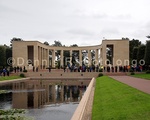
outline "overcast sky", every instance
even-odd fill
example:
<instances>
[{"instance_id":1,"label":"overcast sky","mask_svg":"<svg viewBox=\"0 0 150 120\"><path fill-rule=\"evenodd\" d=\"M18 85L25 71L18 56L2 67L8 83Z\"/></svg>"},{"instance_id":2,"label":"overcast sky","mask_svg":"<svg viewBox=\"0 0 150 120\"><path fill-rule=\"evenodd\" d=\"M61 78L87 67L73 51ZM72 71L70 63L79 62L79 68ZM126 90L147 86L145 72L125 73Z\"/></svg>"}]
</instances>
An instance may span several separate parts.
<instances>
[{"instance_id":1,"label":"overcast sky","mask_svg":"<svg viewBox=\"0 0 150 120\"><path fill-rule=\"evenodd\" d=\"M0 44L5 44L10 45L10 40L14 37L21 38L24 40L38 40L41 42L47 41L49 44L53 44L54 40L58 40L64 45L69 45L76 44L80 46L86 45L96 45L101 44L101 41L103 38L108 39L120 39L123 37L127 37L130 39L140 39L144 44L147 39L146 36L150 34L150 0L0 0Z\"/></svg>"}]
</instances>

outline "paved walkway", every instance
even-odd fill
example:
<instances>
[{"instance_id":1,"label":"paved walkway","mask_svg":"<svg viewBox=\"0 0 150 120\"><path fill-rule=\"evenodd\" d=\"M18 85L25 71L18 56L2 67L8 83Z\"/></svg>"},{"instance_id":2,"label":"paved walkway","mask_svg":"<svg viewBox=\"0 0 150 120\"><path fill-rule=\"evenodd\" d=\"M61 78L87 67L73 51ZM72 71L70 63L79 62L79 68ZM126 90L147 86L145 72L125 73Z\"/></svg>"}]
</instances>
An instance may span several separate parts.
<instances>
[{"instance_id":1,"label":"paved walkway","mask_svg":"<svg viewBox=\"0 0 150 120\"><path fill-rule=\"evenodd\" d=\"M150 94L150 80L146 80L144 79L138 78L127 76L108 76L116 80L126 84L132 87L144 92Z\"/></svg>"}]
</instances>

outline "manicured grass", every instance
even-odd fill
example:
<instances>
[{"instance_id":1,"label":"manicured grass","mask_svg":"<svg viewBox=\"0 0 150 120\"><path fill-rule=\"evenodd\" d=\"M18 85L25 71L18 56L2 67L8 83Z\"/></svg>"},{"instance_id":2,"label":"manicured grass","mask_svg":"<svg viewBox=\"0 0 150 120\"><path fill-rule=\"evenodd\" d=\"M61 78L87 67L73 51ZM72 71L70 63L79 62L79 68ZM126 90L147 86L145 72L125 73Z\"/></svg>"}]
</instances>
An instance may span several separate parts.
<instances>
[{"instance_id":1,"label":"manicured grass","mask_svg":"<svg viewBox=\"0 0 150 120\"><path fill-rule=\"evenodd\" d=\"M150 74L142 73L143 74L138 74L132 75L132 76L140 78L142 78L150 80Z\"/></svg>"},{"instance_id":2,"label":"manicured grass","mask_svg":"<svg viewBox=\"0 0 150 120\"><path fill-rule=\"evenodd\" d=\"M92 120L150 120L150 95L146 94L135 89L117 81L113 80L113 79L106 76L101 77L97 78L96 83L96 87L95 91L93 107L92 114Z\"/></svg>"},{"instance_id":3,"label":"manicured grass","mask_svg":"<svg viewBox=\"0 0 150 120\"><path fill-rule=\"evenodd\" d=\"M7 76L3 77L5 76L0 76L0 81L3 81L16 79L23 78L19 76Z\"/></svg>"}]
</instances>

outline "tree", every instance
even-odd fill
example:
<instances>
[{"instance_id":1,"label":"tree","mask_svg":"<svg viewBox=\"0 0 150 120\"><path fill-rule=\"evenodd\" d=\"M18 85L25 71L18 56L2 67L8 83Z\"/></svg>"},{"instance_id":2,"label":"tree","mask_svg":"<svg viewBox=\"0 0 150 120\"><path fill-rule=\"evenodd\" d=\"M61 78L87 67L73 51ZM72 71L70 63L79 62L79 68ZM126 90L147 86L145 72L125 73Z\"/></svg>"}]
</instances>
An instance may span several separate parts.
<instances>
[{"instance_id":1,"label":"tree","mask_svg":"<svg viewBox=\"0 0 150 120\"><path fill-rule=\"evenodd\" d=\"M53 45L51 46L62 46L61 42L56 40L55 40Z\"/></svg>"},{"instance_id":2,"label":"tree","mask_svg":"<svg viewBox=\"0 0 150 120\"><path fill-rule=\"evenodd\" d=\"M49 46L49 43L46 41L45 40L44 44Z\"/></svg>"},{"instance_id":3,"label":"tree","mask_svg":"<svg viewBox=\"0 0 150 120\"><path fill-rule=\"evenodd\" d=\"M5 66L6 64L6 50L5 46L0 46L0 66L1 68Z\"/></svg>"},{"instance_id":4,"label":"tree","mask_svg":"<svg viewBox=\"0 0 150 120\"><path fill-rule=\"evenodd\" d=\"M11 61L12 55L12 48L7 46L6 49L6 62L7 66L12 66L12 59Z\"/></svg>"},{"instance_id":5,"label":"tree","mask_svg":"<svg viewBox=\"0 0 150 120\"><path fill-rule=\"evenodd\" d=\"M12 46L12 42L15 41L24 41L20 38L17 38L15 37L11 39L10 44L11 42L10 46Z\"/></svg>"},{"instance_id":6,"label":"tree","mask_svg":"<svg viewBox=\"0 0 150 120\"><path fill-rule=\"evenodd\" d=\"M76 44L74 44L69 46L73 47L78 47L78 45Z\"/></svg>"},{"instance_id":7,"label":"tree","mask_svg":"<svg viewBox=\"0 0 150 120\"><path fill-rule=\"evenodd\" d=\"M137 58L138 64L140 60L144 59L145 51L146 46L143 44L142 44L138 47Z\"/></svg>"},{"instance_id":8,"label":"tree","mask_svg":"<svg viewBox=\"0 0 150 120\"><path fill-rule=\"evenodd\" d=\"M144 58L145 62L146 65L150 65L150 40L147 40L146 43L145 54Z\"/></svg>"},{"instance_id":9,"label":"tree","mask_svg":"<svg viewBox=\"0 0 150 120\"><path fill-rule=\"evenodd\" d=\"M134 40L130 40L129 43L129 57L131 61L133 58L132 59L133 55L133 51L134 47L139 47L140 44L141 46L141 41L133 39Z\"/></svg>"},{"instance_id":10,"label":"tree","mask_svg":"<svg viewBox=\"0 0 150 120\"><path fill-rule=\"evenodd\" d=\"M132 59L137 60L138 47L134 47L133 50Z\"/></svg>"},{"instance_id":11,"label":"tree","mask_svg":"<svg viewBox=\"0 0 150 120\"><path fill-rule=\"evenodd\" d=\"M146 37L150 39L150 35L146 36Z\"/></svg>"}]
</instances>

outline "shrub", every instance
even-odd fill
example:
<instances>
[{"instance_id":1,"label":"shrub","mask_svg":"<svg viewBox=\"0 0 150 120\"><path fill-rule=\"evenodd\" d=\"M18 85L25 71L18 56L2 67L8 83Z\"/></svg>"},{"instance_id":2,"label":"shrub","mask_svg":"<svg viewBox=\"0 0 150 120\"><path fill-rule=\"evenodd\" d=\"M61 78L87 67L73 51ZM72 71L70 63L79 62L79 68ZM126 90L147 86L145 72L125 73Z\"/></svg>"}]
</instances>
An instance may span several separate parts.
<instances>
[{"instance_id":1,"label":"shrub","mask_svg":"<svg viewBox=\"0 0 150 120\"><path fill-rule=\"evenodd\" d=\"M27 72L26 68L25 70L24 68L23 72Z\"/></svg>"},{"instance_id":2,"label":"shrub","mask_svg":"<svg viewBox=\"0 0 150 120\"><path fill-rule=\"evenodd\" d=\"M98 77L104 76L103 75L103 73L99 73Z\"/></svg>"},{"instance_id":3,"label":"shrub","mask_svg":"<svg viewBox=\"0 0 150 120\"><path fill-rule=\"evenodd\" d=\"M99 72L103 72L103 69L99 69Z\"/></svg>"},{"instance_id":4,"label":"shrub","mask_svg":"<svg viewBox=\"0 0 150 120\"><path fill-rule=\"evenodd\" d=\"M130 69L129 72L134 72L133 69Z\"/></svg>"},{"instance_id":5,"label":"shrub","mask_svg":"<svg viewBox=\"0 0 150 120\"><path fill-rule=\"evenodd\" d=\"M135 75L135 73L133 72L131 72L130 75Z\"/></svg>"},{"instance_id":6,"label":"shrub","mask_svg":"<svg viewBox=\"0 0 150 120\"><path fill-rule=\"evenodd\" d=\"M20 77L24 77L26 76L22 73L21 72Z\"/></svg>"},{"instance_id":7,"label":"shrub","mask_svg":"<svg viewBox=\"0 0 150 120\"><path fill-rule=\"evenodd\" d=\"M146 74L150 74L150 70L148 70L147 69Z\"/></svg>"}]
</instances>

